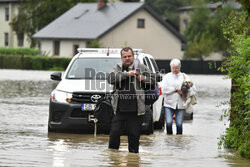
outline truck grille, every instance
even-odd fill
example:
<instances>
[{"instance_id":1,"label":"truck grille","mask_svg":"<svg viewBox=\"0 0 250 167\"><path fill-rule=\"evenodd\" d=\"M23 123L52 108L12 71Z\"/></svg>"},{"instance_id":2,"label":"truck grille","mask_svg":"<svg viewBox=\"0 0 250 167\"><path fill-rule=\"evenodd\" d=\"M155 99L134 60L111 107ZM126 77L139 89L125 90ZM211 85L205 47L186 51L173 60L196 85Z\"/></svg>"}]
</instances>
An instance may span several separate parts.
<instances>
[{"instance_id":1,"label":"truck grille","mask_svg":"<svg viewBox=\"0 0 250 167\"><path fill-rule=\"evenodd\" d=\"M73 92L72 98L71 101L73 103L95 103L100 99L105 96L105 94L95 93L89 93L77 92Z\"/></svg>"}]
</instances>

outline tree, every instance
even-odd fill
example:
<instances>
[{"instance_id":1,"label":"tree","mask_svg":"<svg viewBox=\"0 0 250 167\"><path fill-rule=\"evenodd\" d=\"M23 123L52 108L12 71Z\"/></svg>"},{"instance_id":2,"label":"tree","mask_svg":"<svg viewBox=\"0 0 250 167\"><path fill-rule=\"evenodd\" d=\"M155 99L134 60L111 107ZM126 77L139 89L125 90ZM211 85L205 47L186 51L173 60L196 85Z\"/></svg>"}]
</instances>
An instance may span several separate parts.
<instances>
[{"instance_id":1,"label":"tree","mask_svg":"<svg viewBox=\"0 0 250 167\"><path fill-rule=\"evenodd\" d=\"M226 55L226 49L228 45L227 41L224 37L222 31L221 22L228 14L232 9L233 8L229 5L225 7L217 9L216 11L212 11L204 5L208 2L204 0L199 0L197 1L199 5L195 5L194 4L195 8L191 15L191 20L186 29L184 34L188 41L187 49L185 53L184 58L198 58L202 60L210 55L210 53L215 52L221 52Z\"/></svg>"},{"instance_id":2,"label":"tree","mask_svg":"<svg viewBox=\"0 0 250 167\"><path fill-rule=\"evenodd\" d=\"M101 48L101 46L100 42L96 39L95 39L91 41L90 41L87 46L87 48Z\"/></svg>"},{"instance_id":3,"label":"tree","mask_svg":"<svg viewBox=\"0 0 250 167\"><path fill-rule=\"evenodd\" d=\"M183 6L190 5L192 0L157 0L145 0L146 4L150 6L155 11L164 18L174 24L175 27L179 27L179 11L177 10L178 8Z\"/></svg>"},{"instance_id":4,"label":"tree","mask_svg":"<svg viewBox=\"0 0 250 167\"><path fill-rule=\"evenodd\" d=\"M27 34L28 37L31 42L31 47L35 47L35 44L31 37L38 30L39 30L44 27L62 14L69 9L79 2L96 2L96 0L41 0L20 0L20 7L18 15L12 20L11 25L13 29L17 34L17 35L22 34Z\"/></svg>"}]
</instances>

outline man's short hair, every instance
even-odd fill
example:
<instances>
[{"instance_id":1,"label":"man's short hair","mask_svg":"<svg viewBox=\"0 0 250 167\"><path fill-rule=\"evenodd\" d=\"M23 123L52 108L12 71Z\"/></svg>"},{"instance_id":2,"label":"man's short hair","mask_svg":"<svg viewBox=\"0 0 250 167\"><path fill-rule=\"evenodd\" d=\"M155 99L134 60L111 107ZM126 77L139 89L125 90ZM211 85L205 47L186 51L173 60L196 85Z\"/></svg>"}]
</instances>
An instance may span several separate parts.
<instances>
[{"instance_id":1,"label":"man's short hair","mask_svg":"<svg viewBox=\"0 0 250 167\"><path fill-rule=\"evenodd\" d=\"M120 51L121 57L122 55L122 51L127 52L130 50L133 56L134 56L134 53L132 48L130 47L126 47L122 48L122 50Z\"/></svg>"}]
</instances>

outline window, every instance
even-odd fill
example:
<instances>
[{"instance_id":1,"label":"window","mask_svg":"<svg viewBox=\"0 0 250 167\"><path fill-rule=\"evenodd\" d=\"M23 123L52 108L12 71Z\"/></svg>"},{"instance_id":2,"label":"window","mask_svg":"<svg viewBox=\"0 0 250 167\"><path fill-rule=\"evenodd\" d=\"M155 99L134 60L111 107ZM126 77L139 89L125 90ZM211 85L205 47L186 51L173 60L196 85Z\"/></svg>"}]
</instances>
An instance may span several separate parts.
<instances>
[{"instance_id":1,"label":"window","mask_svg":"<svg viewBox=\"0 0 250 167\"><path fill-rule=\"evenodd\" d=\"M77 58L73 63L70 68L67 74L66 78L69 79L103 79L101 80L106 79L106 78L110 72L111 72L114 65L121 62L121 59L119 58Z\"/></svg>"},{"instance_id":2,"label":"window","mask_svg":"<svg viewBox=\"0 0 250 167\"><path fill-rule=\"evenodd\" d=\"M73 45L73 56L77 54L78 53L77 49L79 48L79 45Z\"/></svg>"},{"instance_id":3,"label":"window","mask_svg":"<svg viewBox=\"0 0 250 167\"><path fill-rule=\"evenodd\" d=\"M184 32L186 28L188 23L187 19L184 19L183 22L183 32Z\"/></svg>"},{"instance_id":4,"label":"window","mask_svg":"<svg viewBox=\"0 0 250 167\"><path fill-rule=\"evenodd\" d=\"M18 37L18 46L21 47L23 46L24 42L24 35L25 34L22 33L18 34L17 39Z\"/></svg>"},{"instance_id":5,"label":"window","mask_svg":"<svg viewBox=\"0 0 250 167\"><path fill-rule=\"evenodd\" d=\"M55 56L59 56L60 48L60 41L54 41L54 54Z\"/></svg>"},{"instance_id":6,"label":"window","mask_svg":"<svg viewBox=\"0 0 250 167\"><path fill-rule=\"evenodd\" d=\"M147 66L147 64L145 58L143 58L143 64Z\"/></svg>"},{"instance_id":7,"label":"window","mask_svg":"<svg viewBox=\"0 0 250 167\"><path fill-rule=\"evenodd\" d=\"M38 41L38 49L41 50L41 43L42 42Z\"/></svg>"},{"instance_id":8,"label":"window","mask_svg":"<svg viewBox=\"0 0 250 167\"><path fill-rule=\"evenodd\" d=\"M9 46L9 33L4 33L4 36L5 46Z\"/></svg>"},{"instance_id":9,"label":"window","mask_svg":"<svg viewBox=\"0 0 250 167\"><path fill-rule=\"evenodd\" d=\"M145 28L145 19L138 19L137 22L137 28Z\"/></svg>"},{"instance_id":10,"label":"window","mask_svg":"<svg viewBox=\"0 0 250 167\"><path fill-rule=\"evenodd\" d=\"M157 64L155 60L151 58L150 59L153 65L155 70L157 71L155 72L159 72L159 69Z\"/></svg>"},{"instance_id":11,"label":"window","mask_svg":"<svg viewBox=\"0 0 250 167\"><path fill-rule=\"evenodd\" d=\"M144 59L143 57L143 62L153 73L153 70L149 60L146 56Z\"/></svg>"},{"instance_id":12,"label":"window","mask_svg":"<svg viewBox=\"0 0 250 167\"><path fill-rule=\"evenodd\" d=\"M5 9L5 21L9 21L9 8L7 6Z\"/></svg>"},{"instance_id":13,"label":"window","mask_svg":"<svg viewBox=\"0 0 250 167\"><path fill-rule=\"evenodd\" d=\"M150 70L153 72L153 69L149 60L148 57L145 57L147 63Z\"/></svg>"}]
</instances>

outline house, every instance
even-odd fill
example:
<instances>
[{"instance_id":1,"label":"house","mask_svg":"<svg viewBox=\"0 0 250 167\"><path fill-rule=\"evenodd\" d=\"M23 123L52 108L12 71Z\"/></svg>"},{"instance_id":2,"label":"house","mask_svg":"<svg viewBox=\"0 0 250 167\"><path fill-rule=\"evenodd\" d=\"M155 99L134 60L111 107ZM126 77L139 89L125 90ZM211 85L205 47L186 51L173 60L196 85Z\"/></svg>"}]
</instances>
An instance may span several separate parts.
<instances>
[{"instance_id":1,"label":"house","mask_svg":"<svg viewBox=\"0 0 250 167\"><path fill-rule=\"evenodd\" d=\"M30 46L30 42L26 39L28 39L26 35L24 34L19 34L18 37L16 33L15 33L10 25L11 20L18 14L19 7L20 5L20 1L18 0L0 0L0 43L0 47L11 47L9 48L16 47L28 47Z\"/></svg>"},{"instance_id":2,"label":"house","mask_svg":"<svg viewBox=\"0 0 250 167\"><path fill-rule=\"evenodd\" d=\"M156 59L161 60L176 58L182 59L183 53L182 46L186 43L186 39L167 22L166 22L147 6L141 2L126 3L122 2L105 3L105 1L100 1L97 3L79 3L39 31L33 35L33 38L40 42L40 50L44 53L50 56L72 57L76 53L76 49L80 47L83 48L87 47L88 43L93 40L98 40L102 47L119 48L126 46L130 46L133 48L141 48L146 52L152 54Z\"/></svg>"}]
</instances>

